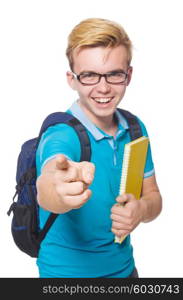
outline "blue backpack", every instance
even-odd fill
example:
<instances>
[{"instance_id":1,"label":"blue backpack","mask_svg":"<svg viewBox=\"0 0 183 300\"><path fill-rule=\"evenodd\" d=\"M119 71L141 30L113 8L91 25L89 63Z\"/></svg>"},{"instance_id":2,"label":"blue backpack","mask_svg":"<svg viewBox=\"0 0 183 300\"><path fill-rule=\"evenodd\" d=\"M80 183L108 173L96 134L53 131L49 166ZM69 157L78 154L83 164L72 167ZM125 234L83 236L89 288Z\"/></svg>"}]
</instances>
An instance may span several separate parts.
<instances>
[{"instance_id":1,"label":"blue backpack","mask_svg":"<svg viewBox=\"0 0 183 300\"><path fill-rule=\"evenodd\" d=\"M76 132L79 138L81 146L81 154L80 161L90 161L91 153L90 141L86 130L80 121L70 114L63 112L57 112L49 115L44 121L40 130L38 137L29 140L24 143L21 148L21 151L18 157L16 177L16 191L13 197L13 202L11 205L7 214L10 215L13 210L13 216L11 224L11 230L14 241L18 248L32 257L37 257L41 242L56 219L58 215L54 213L50 213L46 223L40 231L39 220L39 206L37 202L36 179L37 179L36 168L36 151L43 133L51 126L53 126L59 123L64 123L72 127ZM128 122L131 141L142 136L141 128L136 117L129 112L121 109L118 110ZM17 201L14 200L17 196Z\"/></svg>"}]
</instances>

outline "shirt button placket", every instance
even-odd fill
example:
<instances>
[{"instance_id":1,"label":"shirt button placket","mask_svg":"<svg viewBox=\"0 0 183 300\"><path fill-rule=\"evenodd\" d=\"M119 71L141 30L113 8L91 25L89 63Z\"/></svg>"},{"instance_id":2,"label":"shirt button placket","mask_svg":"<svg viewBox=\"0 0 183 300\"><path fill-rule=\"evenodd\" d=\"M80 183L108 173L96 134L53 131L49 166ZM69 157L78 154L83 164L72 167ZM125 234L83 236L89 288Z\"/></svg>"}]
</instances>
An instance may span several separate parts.
<instances>
[{"instance_id":1,"label":"shirt button placket","mask_svg":"<svg viewBox=\"0 0 183 300\"><path fill-rule=\"evenodd\" d=\"M115 167L117 163L117 157L116 153L117 149L117 144L114 138L113 139L113 144L114 154L113 159Z\"/></svg>"}]
</instances>

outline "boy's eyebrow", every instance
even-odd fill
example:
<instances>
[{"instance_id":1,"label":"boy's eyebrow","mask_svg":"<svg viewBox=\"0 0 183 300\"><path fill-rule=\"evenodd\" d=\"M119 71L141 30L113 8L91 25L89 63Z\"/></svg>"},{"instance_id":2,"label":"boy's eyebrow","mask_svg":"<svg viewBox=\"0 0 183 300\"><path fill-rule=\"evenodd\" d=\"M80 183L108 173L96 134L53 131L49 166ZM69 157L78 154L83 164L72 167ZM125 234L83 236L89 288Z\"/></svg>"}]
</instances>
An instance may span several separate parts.
<instances>
[{"instance_id":1,"label":"boy's eyebrow","mask_svg":"<svg viewBox=\"0 0 183 300\"><path fill-rule=\"evenodd\" d=\"M83 70L83 71L78 74L90 73L103 74L105 73L99 73L93 70ZM113 70L107 71L105 74L117 72L125 72L125 73L127 72L122 69L115 69Z\"/></svg>"},{"instance_id":2,"label":"boy's eyebrow","mask_svg":"<svg viewBox=\"0 0 183 300\"><path fill-rule=\"evenodd\" d=\"M113 70L107 72L107 73L120 72L125 72L125 73L127 72L123 70L125 69L115 69Z\"/></svg>"}]
</instances>

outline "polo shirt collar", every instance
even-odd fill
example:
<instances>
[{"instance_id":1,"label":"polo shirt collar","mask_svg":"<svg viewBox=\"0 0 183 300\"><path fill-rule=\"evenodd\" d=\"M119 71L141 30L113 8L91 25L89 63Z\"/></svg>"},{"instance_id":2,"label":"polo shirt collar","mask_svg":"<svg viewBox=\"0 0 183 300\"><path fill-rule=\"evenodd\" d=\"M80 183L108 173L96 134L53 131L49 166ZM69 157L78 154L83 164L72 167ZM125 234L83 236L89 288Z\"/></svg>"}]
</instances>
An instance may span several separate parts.
<instances>
[{"instance_id":1,"label":"polo shirt collar","mask_svg":"<svg viewBox=\"0 0 183 300\"><path fill-rule=\"evenodd\" d=\"M89 130L96 140L100 140L106 137L106 134L104 135L101 130L98 129L88 118L78 103L78 99L77 101L75 101L69 109L69 110L72 114L74 116ZM118 127L118 131L124 131L128 129L129 128L127 122L123 116L116 110L115 113L116 116L118 121L118 125L121 125L119 126ZM117 131L117 133L116 136L118 133Z\"/></svg>"}]
</instances>

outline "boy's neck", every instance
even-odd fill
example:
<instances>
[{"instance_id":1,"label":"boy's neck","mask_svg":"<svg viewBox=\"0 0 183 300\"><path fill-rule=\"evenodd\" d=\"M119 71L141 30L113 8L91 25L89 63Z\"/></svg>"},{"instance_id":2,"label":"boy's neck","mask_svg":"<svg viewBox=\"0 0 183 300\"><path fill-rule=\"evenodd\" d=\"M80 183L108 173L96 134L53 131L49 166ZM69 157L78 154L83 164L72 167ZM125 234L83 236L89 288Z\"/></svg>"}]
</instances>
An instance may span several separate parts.
<instances>
[{"instance_id":1,"label":"boy's neck","mask_svg":"<svg viewBox=\"0 0 183 300\"><path fill-rule=\"evenodd\" d=\"M102 119L102 117L99 122L97 122L98 124L95 123L95 125L109 135L114 136L115 136L117 130L118 124L117 126L117 121L115 117L115 115L105 118Z\"/></svg>"},{"instance_id":2,"label":"boy's neck","mask_svg":"<svg viewBox=\"0 0 183 300\"><path fill-rule=\"evenodd\" d=\"M118 122L116 117L115 114L111 115L111 116L96 118L91 114L90 115L88 111L85 111L85 109L78 101L78 103L81 108L85 113L92 123L106 133L112 136L115 136L118 126Z\"/></svg>"}]
</instances>

